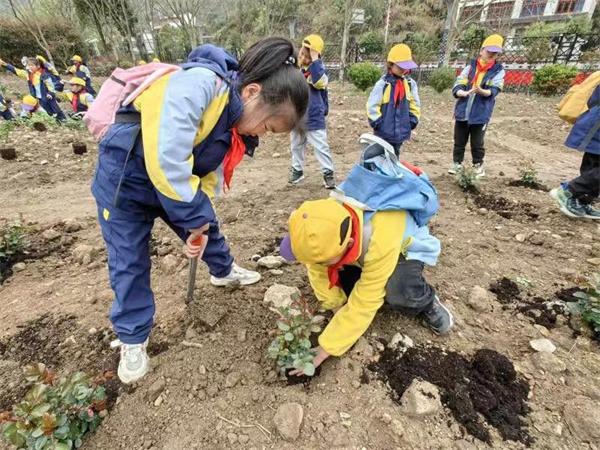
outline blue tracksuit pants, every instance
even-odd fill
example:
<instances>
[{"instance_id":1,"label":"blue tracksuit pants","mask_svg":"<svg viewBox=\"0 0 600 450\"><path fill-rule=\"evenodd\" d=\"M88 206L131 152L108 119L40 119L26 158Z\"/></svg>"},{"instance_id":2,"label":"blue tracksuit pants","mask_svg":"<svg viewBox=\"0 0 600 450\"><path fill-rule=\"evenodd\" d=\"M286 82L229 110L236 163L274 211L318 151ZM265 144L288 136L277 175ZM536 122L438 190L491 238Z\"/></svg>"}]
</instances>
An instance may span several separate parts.
<instances>
[{"instance_id":1,"label":"blue tracksuit pants","mask_svg":"<svg viewBox=\"0 0 600 450\"><path fill-rule=\"evenodd\" d=\"M154 298L150 281L151 265L149 244L154 221L158 218L163 219L184 242L190 233L171 222L162 208L146 172L138 124L117 124L118 132L109 132L99 146L99 158L92 189L98 208L98 215L103 237L107 247L110 282L115 296L110 316L115 331L122 342L129 344L143 343L148 337L152 328L155 309ZM211 275L222 278L230 273L233 259L216 220L210 226L207 246L202 259L207 263Z\"/></svg>"}]
</instances>

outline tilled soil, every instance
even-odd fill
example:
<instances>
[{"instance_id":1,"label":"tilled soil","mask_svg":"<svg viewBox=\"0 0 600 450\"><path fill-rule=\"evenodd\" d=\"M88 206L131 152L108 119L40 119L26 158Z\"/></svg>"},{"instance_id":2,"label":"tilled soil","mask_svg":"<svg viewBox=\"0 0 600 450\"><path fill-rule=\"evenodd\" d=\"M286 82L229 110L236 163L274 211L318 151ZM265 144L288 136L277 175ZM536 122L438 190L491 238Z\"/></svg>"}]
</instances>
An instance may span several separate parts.
<instances>
[{"instance_id":1,"label":"tilled soil","mask_svg":"<svg viewBox=\"0 0 600 450\"><path fill-rule=\"evenodd\" d=\"M551 187L578 174L580 155L561 147L569 127L555 116L555 100L502 93L486 136L486 178L480 183L481 207L476 202L477 196L463 192L446 172L452 161L452 96L422 89L423 115L413 141L403 146L403 158L424 168L439 191L441 207L431 227L444 246L438 265L424 273L456 317L456 330L447 337L438 337L414 320L382 308L366 334L346 356L325 361L321 374L306 385L289 386L278 378L265 354L275 323L274 315L263 302L264 293L274 282L298 287L304 295L314 300L304 269L297 265L281 266L282 273L261 269L262 282L236 291L211 287L206 269L199 266L195 301L187 308L184 301L188 269L179 241L161 221L153 229L152 284L156 299L156 323L151 337L152 371L136 388L118 391L118 401L98 432L86 441L85 449L119 449L272 448L283 449L500 448L521 449L528 441L522 433L526 428L534 448L589 449L597 447L598 409L589 407L600 399L599 350L585 326L575 335L564 314L558 314L553 327L540 326L529 314L516 308L538 297L552 303L560 291L567 298L598 269L594 258L600 257L600 228L593 222L574 221L562 215L546 192L506 184L526 161L533 161L541 183ZM0 287L0 342L13 342L18 354L3 349L0 358L0 397L5 407L23 392L17 379L26 360L52 359L59 371L115 369L119 351L108 347L112 336L107 316L112 298L106 268L106 256L89 187L97 155L97 145L83 132L64 129L42 133L30 130L11 134L7 145L17 149L17 159L0 161L0 217L10 222L19 219L34 229L31 239L35 247L49 250L25 261L25 268L6 279ZM418 348L441 348L462 356L473 374L474 355L485 348L505 356L516 371L515 384L527 380L529 413L517 422L500 413L497 429L492 416L464 425L449 406L434 416L418 420L402 414L389 387L381 381L361 384L364 367L383 357L381 339L389 340L397 331L411 337ZM275 254L280 239L285 235L289 213L304 200L327 197L318 167L308 149L306 178L299 186L288 186L289 140L285 135L263 139L254 159L245 161L235 173L230 194L214 203L225 234L239 265L254 269L253 254ZM365 95L347 86L333 85L330 95L331 103L328 132L339 181L358 159L357 136L370 130L364 116ZM474 285L486 288L501 278L514 281L521 277L530 280L530 288L520 290L520 300L503 304L492 298L476 306L467 301ZM305 410L299 437L294 443L282 440L272 419L278 407L285 402L298 402ZM550 362L537 358L528 341L544 336L557 346ZM71 243L62 248L36 239L53 226ZM149 399L150 387L161 379L165 386L158 403ZM500 361L489 370L480 370L481 380L495 380ZM71 143L85 142L88 153L74 155ZM75 254L79 245L89 246L89 256L82 259ZM481 425L490 434L481 441L472 434ZM59 225L68 220L80 224L70 233ZM26 352L28 339L40 350ZM511 412L522 406L517 395ZM49 323L34 322L48 316Z\"/></svg>"}]
</instances>

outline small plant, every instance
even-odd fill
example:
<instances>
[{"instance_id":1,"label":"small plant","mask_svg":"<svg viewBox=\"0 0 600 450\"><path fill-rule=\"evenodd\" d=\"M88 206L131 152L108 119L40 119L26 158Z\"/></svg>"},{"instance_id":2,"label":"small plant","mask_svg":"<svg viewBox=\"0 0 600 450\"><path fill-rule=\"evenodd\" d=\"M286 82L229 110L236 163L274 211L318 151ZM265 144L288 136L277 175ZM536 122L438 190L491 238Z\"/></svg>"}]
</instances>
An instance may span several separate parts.
<instances>
[{"instance_id":1,"label":"small plant","mask_svg":"<svg viewBox=\"0 0 600 450\"><path fill-rule=\"evenodd\" d=\"M80 119L76 119L72 117L66 117L68 118L64 121L62 123L63 126L69 129L78 130L84 130L85 126L84 122Z\"/></svg>"},{"instance_id":2,"label":"small plant","mask_svg":"<svg viewBox=\"0 0 600 450\"><path fill-rule=\"evenodd\" d=\"M43 112L35 112L28 118L26 122L29 127L34 129L42 129L43 128L49 129L56 128L59 124L54 116L52 116ZM36 124L40 124L43 126L40 128Z\"/></svg>"},{"instance_id":3,"label":"small plant","mask_svg":"<svg viewBox=\"0 0 600 450\"><path fill-rule=\"evenodd\" d=\"M537 171L532 165L528 164L519 170L521 180L524 185L531 186L539 186L539 181L537 175Z\"/></svg>"},{"instance_id":4,"label":"small plant","mask_svg":"<svg viewBox=\"0 0 600 450\"><path fill-rule=\"evenodd\" d=\"M453 87L456 76L455 69L448 67L441 67L434 70L431 74L429 80L429 84L436 92L441 93L445 90Z\"/></svg>"},{"instance_id":5,"label":"small plant","mask_svg":"<svg viewBox=\"0 0 600 450\"><path fill-rule=\"evenodd\" d=\"M533 87L538 94L545 96L550 96L560 94L562 94L567 91L574 81L577 74L577 68L558 64L547 65L535 71L535 74L533 82Z\"/></svg>"},{"instance_id":6,"label":"small plant","mask_svg":"<svg viewBox=\"0 0 600 450\"><path fill-rule=\"evenodd\" d=\"M569 303L573 312L580 315L583 321L590 325L597 337L600 337L600 274L596 274L589 282L587 289L583 291L573 294L578 300L576 304Z\"/></svg>"},{"instance_id":7,"label":"small plant","mask_svg":"<svg viewBox=\"0 0 600 450\"><path fill-rule=\"evenodd\" d=\"M284 376L287 369L301 369L307 377L314 375L315 369L313 362L315 354L312 348L310 338L311 334L321 331L321 325L324 320L323 316L315 315L307 300L301 299L294 301L291 305L277 308L269 308L279 315L275 332L276 336L271 343L267 351L268 357L276 361L278 369Z\"/></svg>"},{"instance_id":8,"label":"small plant","mask_svg":"<svg viewBox=\"0 0 600 450\"><path fill-rule=\"evenodd\" d=\"M24 231L22 226L19 223L8 226L8 227L0 231L0 262L9 258L23 251L25 246Z\"/></svg>"},{"instance_id":9,"label":"small plant","mask_svg":"<svg viewBox=\"0 0 600 450\"><path fill-rule=\"evenodd\" d=\"M478 187L479 179L476 172L472 167L463 166L457 171L456 178L458 184L463 190L468 191L477 191Z\"/></svg>"},{"instance_id":10,"label":"small plant","mask_svg":"<svg viewBox=\"0 0 600 450\"><path fill-rule=\"evenodd\" d=\"M352 65L348 71L348 75L352 83L360 90L364 91L372 87L381 77L382 73L381 69L372 63L365 62L363 63L357 63Z\"/></svg>"},{"instance_id":11,"label":"small plant","mask_svg":"<svg viewBox=\"0 0 600 450\"><path fill-rule=\"evenodd\" d=\"M3 425L3 437L10 443L19 449L44 450L69 450L82 447L82 440L87 433L95 431L106 415L106 395L101 383L105 382L110 376L93 380L81 371L67 377L59 378L42 364L35 364L25 368L26 380L34 384L21 402L13 407L12 412L7 411L0 414L0 421Z\"/></svg>"}]
</instances>

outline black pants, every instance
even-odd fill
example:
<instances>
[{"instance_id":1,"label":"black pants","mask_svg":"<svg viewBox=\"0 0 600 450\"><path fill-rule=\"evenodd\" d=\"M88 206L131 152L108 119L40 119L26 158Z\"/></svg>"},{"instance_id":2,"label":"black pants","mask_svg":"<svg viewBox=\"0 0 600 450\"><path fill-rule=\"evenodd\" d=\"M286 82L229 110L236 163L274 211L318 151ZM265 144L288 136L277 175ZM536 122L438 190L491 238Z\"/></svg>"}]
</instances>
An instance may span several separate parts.
<instances>
[{"instance_id":1,"label":"black pants","mask_svg":"<svg viewBox=\"0 0 600 450\"><path fill-rule=\"evenodd\" d=\"M385 301L395 310L411 316L415 316L429 309L435 298L435 291L433 287L427 283L423 276L424 263L416 260L406 260L401 257L386 286L386 290ZM355 266L345 266L340 272L340 279L342 287L347 296L350 296L354 286L361 276L362 268Z\"/></svg>"},{"instance_id":2,"label":"black pants","mask_svg":"<svg viewBox=\"0 0 600 450\"><path fill-rule=\"evenodd\" d=\"M466 121L455 121L454 134L454 142L453 159L454 163L463 163L466 145L470 137L471 146L472 160L473 164L479 164L483 163L485 154L484 139L487 124L470 124Z\"/></svg>"},{"instance_id":3,"label":"black pants","mask_svg":"<svg viewBox=\"0 0 600 450\"><path fill-rule=\"evenodd\" d=\"M575 198L579 199L583 204L591 204L594 200L600 196L600 155L585 152L583 156L580 168L580 176L570 181L568 185L569 190Z\"/></svg>"}]
</instances>

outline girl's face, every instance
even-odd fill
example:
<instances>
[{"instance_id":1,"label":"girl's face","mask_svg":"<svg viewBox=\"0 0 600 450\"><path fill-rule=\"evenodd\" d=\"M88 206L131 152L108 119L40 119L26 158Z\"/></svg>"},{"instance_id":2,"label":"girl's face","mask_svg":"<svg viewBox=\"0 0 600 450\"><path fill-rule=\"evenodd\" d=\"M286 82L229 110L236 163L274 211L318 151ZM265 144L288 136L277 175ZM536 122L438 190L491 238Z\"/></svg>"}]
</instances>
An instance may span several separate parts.
<instances>
[{"instance_id":1,"label":"girl's face","mask_svg":"<svg viewBox=\"0 0 600 450\"><path fill-rule=\"evenodd\" d=\"M74 84L72 84L70 90L74 93L78 93L82 90L82 86Z\"/></svg>"},{"instance_id":2,"label":"girl's face","mask_svg":"<svg viewBox=\"0 0 600 450\"><path fill-rule=\"evenodd\" d=\"M276 106L272 106L264 103L260 96L261 84L253 83L246 86L242 89L241 97L244 103L244 109L241 117L237 124L238 132L242 135L256 136L260 137L268 132L275 133L282 133L291 131L294 128L296 119L294 110L292 104L285 104Z\"/></svg>"},{"instance_id":3,"label":"girl's face","mask_svg":"<svg viewBox=\"0 0 600 450\"><path fill-rule=\"evenodd\" d=\"M311 64L312 60L310 55L310 51L309 49L305 47L301 47L300 52L299 50L298 57L300 66L306 66Z\"/></svg>"},{"instance_id":4,"label":"girl's face","mask_svg":"<svg viewBox=\"0 0 600 450\"><path fill-rule=\"evenodd\" d=\"M39 69L39 68L38 64L32 62L28 62L26 66L27 68L30 72L34 72Z\"/></svg>"}]
</instances>

